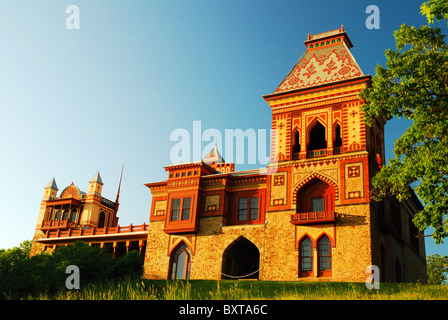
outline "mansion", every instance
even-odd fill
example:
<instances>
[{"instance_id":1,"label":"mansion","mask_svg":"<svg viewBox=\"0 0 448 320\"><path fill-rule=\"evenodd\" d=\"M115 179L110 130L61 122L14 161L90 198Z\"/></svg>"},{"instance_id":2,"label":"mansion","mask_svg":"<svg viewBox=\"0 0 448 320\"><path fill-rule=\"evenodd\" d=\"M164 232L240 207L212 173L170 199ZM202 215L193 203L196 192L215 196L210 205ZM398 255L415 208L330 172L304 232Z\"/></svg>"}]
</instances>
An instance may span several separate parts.
<instances>
[{"instance_id":1,"label":"mansion","mask_svg":"<svg viewBox=\"0 0 448 320\"><path fill-rule=\"evenodd\" d=\"M370 198L371 180L385 163L384 134L385 118L377 118L373 127L365 126L362 109L363 102L357 94L371 85L371 76L364 74L350 51L352 43L342 27L322 34L309 35L304 43L306 50L274 91L262 97L272 110L271 164L261 170L237 171L234 164L225 162L216 147L200 161L170 164L163 169L167 172L166 180L144 183L151 193L151 209L148 223L119 227L117 214L119 203L105 198L101 194L103 183L98 172L89 183L87 194L72 184L57 195L58 188L53 178L45 188L33 241L32 255L80 240L109 249L117 259L130 250L139 250L144 260L144 279L251 279L285 281L304 280L365 281L368 276L366 269L373 264L379 267L381 282L426 282L426 260L423 233L414 226L412 219L422 206L416 195L401 202L391 197L377 203Z\"/></svg>"}]
</instances>

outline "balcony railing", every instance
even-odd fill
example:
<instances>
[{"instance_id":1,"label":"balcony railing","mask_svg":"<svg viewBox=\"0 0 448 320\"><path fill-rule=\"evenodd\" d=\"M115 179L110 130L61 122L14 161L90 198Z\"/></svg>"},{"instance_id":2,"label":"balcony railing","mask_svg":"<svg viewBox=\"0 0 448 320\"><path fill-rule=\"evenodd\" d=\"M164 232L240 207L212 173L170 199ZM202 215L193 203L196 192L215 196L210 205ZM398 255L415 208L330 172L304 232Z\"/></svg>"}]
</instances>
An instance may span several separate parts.
<instances>
[{"instance_id":1,"label":"balcony railing","mask_svg":"<svg viewBox=\"0 0 448 320\"><path fill-rule=\"evenodd\" d=\"M46 221L44 221L41 228L42 230L61 229L65 229L70 228L75 226L75 224L74 222L67 219L66 220Z\"/></svg>"},{"instance_id":2,"label":"balcony railing","mask_svg":"<svg viewBox=\"0 0 448 320\"><path fill-rule=\"evenodd\" d=\"M88 229L75 229L71 228L67 230L61 230L59 229L55 231L47 231L46 238L72 237L86 236L99 235L107 235L124 233L128 233L144 231L148 231L148 226L145 222L141 225L135 225L137 226L131 225L122 227L118 226L114 227L108 227L100 228L92 227Z\"/></svg>"},{"instance_id":3,"label":"balcony railing","mask_svg":"<svg viewBox=\"0 0 448 320\"><path fill-rule=\"evenodd\" d=\"M320 149L318 150L308 151L308 158L324 156L327 154L327 150L325 149Z\"/></svg>"},{"instance_id":4,"label":"balcony railing","mask_svg":"<svg viewBox=\"0 0 448 320\"><path fill-rule=\"evenodd\" d=\"M336 221L337 214L333 211L324 211L322 212L312 212L300 213L292 214L291 217L291 223L296 225L315 224L328 223L332 223Z\"/></svg>"}]
</instances>

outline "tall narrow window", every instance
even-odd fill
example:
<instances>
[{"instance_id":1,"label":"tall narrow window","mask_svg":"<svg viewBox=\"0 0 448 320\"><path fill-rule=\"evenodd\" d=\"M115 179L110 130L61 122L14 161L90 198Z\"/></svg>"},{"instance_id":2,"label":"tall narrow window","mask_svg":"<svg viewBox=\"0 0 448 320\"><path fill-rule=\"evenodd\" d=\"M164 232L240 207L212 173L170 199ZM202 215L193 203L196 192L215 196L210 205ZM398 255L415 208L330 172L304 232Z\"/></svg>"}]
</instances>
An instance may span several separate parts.
<instances>
[{"instance_id":1,"label":"tall narrow window","mask_svg":"<svg viewBox=\"0 0 448 320\"><path fill-rule=\"evenodd\" d=\"M171 270L171 279L189 279L190 275L191 264L190 251L187 246L183 243L172 255Z\"/></svg>"},{"instance_id":2,"label":"tall narrow window","mask_svg":"<svg viewBox=\"0 0 448 320\"><path fill-rule=\"evenodd\" d=\"M334 154L337 154L341 153L342 142L341 127L338 123L335 125L335 129L334 134L335 139L333 143L334 150Z\"/></svg>"},{"instance_id":3,"label":"tall narrow window","mask_svg":"<svg viewBox=\"0 0 448 320\"><path fill-rule=\"evenodd\" d=\"M105 226L105 222L106 216L104 211L102 211L99 216L98 224L97 227L100 228L104 228Z\"/></svg>"},{"instance_id":4,"label":"tall narrow window","mask_svg":"<svg viewBox=\"0 0 448 320\"><path fill-rule=\"evenodd\" d=\"M259 198L257 197L251 197L250 208L250 220L256 220L258 219L259 207Z\"/></svg>"},{"instance_id":5,"label":"tall narrow window","mask_svg":"<svg viewBox=\"0 0 448 320\"><path fill-rule=\"evenodd\" d=\"M72 211L71 211L69 220L73 222L76 222L77 218L77 209L72 209Z\"/></svg>"},{"instance_id":6,"label":"tall narrow window","mask_svg":"<svg viewBox=\"0 0 448 320\"><path fill-rule=\"evenodd\" d=\"M248 222L258 220L260 216L260 200L259 196L254 196L256 197L249 197L239 198L238 203L238 222Z\"/></svg>"},{"instance_id":7,"label":"tall narrow window","mask_svg":"<svg viewBox=\"0 0 448 320\"><path fill-rule=\"evenodd\" d=\"M190 218L191 202L191 198L184 198L182 202L182 220L185 220Z\"/></svg>"},{"instance_id":8,"label":"tall narrow window","mask_svg":"<svg viewBox=\"0 0 448 320\"><path fill-rule=\"evenodd\" d=\"M323 125L318 121L317 121L313 128L310 130L309 135L309 140L308 151L323 149L327 148L326 133L326 129L324 125Z\"/></svg>"},{"instance_id":9,"label":"tall narrow window","mask_svg":"<svg viewBox=\"0 0 448 320\"><path fill-rule=\"evenodd\" d=\"M299 131L295 131L293 136L294 140L293 139L294 145L293 150L293 154L299 153L300 151L300 133ZM299 158L295 156L292 158L297 159Z\"/></svg>"},{"instance_id":10,"label":"tall narrow window","mask_svg":"<svg viewBox=\"0 0 448 320\"><path fill-rule=\"evenodd\" d=\"M312 275L313 265L313 245L311 240L307 237L301 241L300 246L300 276L310 276Z\"/></svg>"},{"instance_id":11,"label":"tall narrow window","mask_svg":"<svg viewBox=\"0 0 448 320\"><path fill-rule=\"evenodd\" d=\"M331 276L332 262L331 247L331 243L328 237L327 236L323 236L320 240L318 245L319 257L319 275L322 276Z\"/></svg>"},{"instance_id":12,"label":"tall narrow window","mask_svg":"<svg viewBox=\"0 0 448 320\"><path fill-rule=\"evenodd\" d=\"M240 198L239 200L238 215L238 219L239 221L243 221L247 220L247 212L248 198Z\"/></svg>"},{"instance_id":13,"label":"tall narrow window","mask_svg":"<svg viewBox=\"0 0 448 320\"><path fill-rule=\"evenodd\" d=\"M57 210L54 216L54 219L53 220L55 221L59 220L61 213L61 211L59 210Z\"/></svg>"},{"instance_id":14,"label":"tall narrow window","mask_svg":"<svg viewBox=\"0 0 448 320\"><path fill-rule=\"evenodd\" d=\"M180 205L180 200L182 199L173 199L172 202L171 218L172 222L173 220L177 220L179 219Z\"/></svg>"}]
</instances>

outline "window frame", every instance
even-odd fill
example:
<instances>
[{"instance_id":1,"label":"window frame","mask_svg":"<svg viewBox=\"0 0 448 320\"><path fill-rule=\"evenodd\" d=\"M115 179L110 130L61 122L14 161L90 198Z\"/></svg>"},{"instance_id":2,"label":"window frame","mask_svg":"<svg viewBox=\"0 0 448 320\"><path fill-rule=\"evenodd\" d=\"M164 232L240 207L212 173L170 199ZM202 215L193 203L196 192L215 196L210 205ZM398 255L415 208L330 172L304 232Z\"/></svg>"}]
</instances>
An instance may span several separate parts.
<instances>
[{"instance_id":1,"label":"window frame","mask_svg":"<svg viewBox=\"0 0 448 320\"><path fill-rule=\"evenodd\" d=\"M259 220L260 216L260 196L258 195L255 195L251 196L247 196L238 198L238 222L241 223L246 223ZM241 204L241 200L246 200L245 204L246 208L241 208L242 202ZM256 217L252 218L254 209L256 209ZM255 208L255 204L252 201L253 199L257 199L257 203ZM241 216L241 212L244 212L244 215L245 219L241 219L242 215Z\"/></svg>"},{"instance_id":2,"label":"window frame","mask_svg":"<svg viewBox=\"0 0 448 320\"><path fill-rule=\"evenodd\" d=\"M261 224L264 223L265 215L265 205L266 190L252 190L250 191L237 192L231 195L231 204L229 209L229 213L227 221L227 225ZM247 208L240 208L240 199L245 198L247 199ZM258 202L253 199L251 204L251 198L258 198ZM240 220L240 217L244 216L244 220ZM251 210L252 212L252 220L251 217Z\"/></svg>"},{"instance_id":3,"label":"window frame","mask_svg":"<svg viewBox=\"0 0 448 320\"><path fill-rule=\"evenodd\" d=\"M329 237L325 234L318 239L317 244L317 253L318 259L317 263L318 271L318 276L331 276L332 274L332 243ZM323 256L322 252L324 248L322 248L322 243L323 241L327 241L328 250L328 254L324 255ZM322 260L328 260L329 265L329 269L323 269L322 266Z\"/></svg>"},{"instance_id":4,"label":"window frame","mask_svg":"<svg viewBox=\"0 0 448 320\"><path fill-rule=\"evenodd\" d=\"M170 221L189 221L191 216L192 204L192 200L193 202L192 196L185 196L183 197L176 197L171 199L170 218ZM187 199L189 200L188 207L184 206ZM178 206L175 206L175 201L179 202ZM173 218L174 211L176 211L176 213L175 218ZM189 210L186 213L185 210Z\"/></svg>"},{"instance_id":5,"label":"window frame","mask_svg":"<svg viewBox=\"0 0 448 320\"><path fill-rule=\"evenodd\" d=\"M299 244L299 277L308 277L313 276L314 268L314 245L312 239L308 236L304 236L301 240ZM305 255L304 244L307 240L309 243L308 247L309 251L308 255ZM308 267L305 271L304 264L306 263L311 265L311 269L308 269ZM304 259L311 259L311 262L304 262Z\"/></svg>"},{"instance_id":6,"label":"window frame","mask_svg":"<svg viewBox=\"0 0 448 320\"><path fill-rule=\"evenodd\" d=\"M320 196L311 196L309 197L310 203L310 212L325 212L326 206L326 199L324 195ZM314 205L314 200L321 200L322 202L322 210L318 211L315 210Z\"/></svg>"},{"instance_id":7,"label":"window frame","mask_svg":"<svg viewBox=\"0 0 448 320\"><path fill-rule=\"evenodd\" d=\"M178 245L178 246L175 251L173 251L171 255L170 268L170 279L183 279L187 280L190 278L191 268L191 251L187 245L183 242L182 244ZM185 274L182 275L186 277L177 278L178 273L178 269L179 257L182 253L186 253Z\"/></svg>"}]
</instances>

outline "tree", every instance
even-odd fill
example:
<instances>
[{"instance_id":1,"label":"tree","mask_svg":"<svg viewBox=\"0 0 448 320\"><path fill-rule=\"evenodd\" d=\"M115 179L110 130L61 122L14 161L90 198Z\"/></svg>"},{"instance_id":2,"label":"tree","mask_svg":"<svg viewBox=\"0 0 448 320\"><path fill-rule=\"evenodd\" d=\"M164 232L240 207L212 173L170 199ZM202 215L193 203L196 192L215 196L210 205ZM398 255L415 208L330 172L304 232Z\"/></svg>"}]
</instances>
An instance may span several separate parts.
<instances>
[{"instance_id":1,"label":"tree","mask_svg":"<svg viewBox=\"0 0 448 320\"><path fill-rule=\"evenodd\" d=\"M108 280L110 277L112 272L113 260L111 254L101 250L100 246L93 246L91 247L82 241L76 241L73 245L67 246L62 246L58 248L53 252L52 256L55 262L56 268L56 277L59 283L65 284L65 279L67 278L66 269L69 265L74 265L78 267L80 271L82 285Z\"/></svg>"},{"instance_id":2,"label":"tree","mask_svg":"<svg viewBox=\"0 0 448 320\"><path fill-rule=\"evenodd\" d=\"M376 200L380 200L389 195L396 196L400 201L411 196L410 186L415 187L415 192L424 204L424 208L414 216L413 222L421 231L429 227L434 228L433 238L437 244L442 243L448 232L447 214L448 210L448 47L440 28L427 25L417 28L403 24L394 34L396 42L396 50L387 49L385 53L387 60L386 67L377 64L375 75L372 79L372 87L364 90L359 96L367 101L363 108L366 123L371 126L377 117L385 117L389 119L393 117L410 119L413 123L395 143L394 156L378 173L372 180L373 190L372 197ZM435 19L446 19L448 15L448 0L431 0L421 5L421 13L427 16L429 25Z\"/></svg>"},{"instance_id":3,"label":"tree","mask_svg":"<svg viewBox=\"0 0 448 320\"><path fill-rule=\"evenodd\" d=\"M435 254L427 257L427 266L428 284L445 284L447 280L448 272L448 256L444 255L442 258L439 254Z\"/></svg>"},{"instance_id":4,"label":"tree","mask_svg":"<svg viewBox=\"0 0 448 320\"><path fill-rule=\"evenodd\" d=\"M141 276L143 271L143 260L140 254L137 250L131 250L123 257L117 261L115 263L113 267L113 275L118 278L123 278L127 276Z\"/></svg>"}]
</instances>

